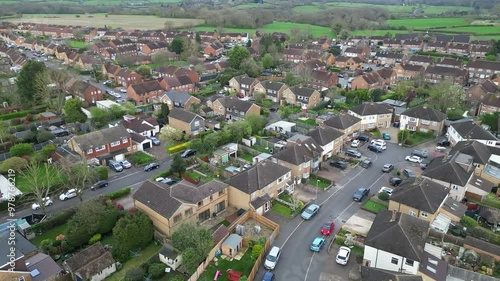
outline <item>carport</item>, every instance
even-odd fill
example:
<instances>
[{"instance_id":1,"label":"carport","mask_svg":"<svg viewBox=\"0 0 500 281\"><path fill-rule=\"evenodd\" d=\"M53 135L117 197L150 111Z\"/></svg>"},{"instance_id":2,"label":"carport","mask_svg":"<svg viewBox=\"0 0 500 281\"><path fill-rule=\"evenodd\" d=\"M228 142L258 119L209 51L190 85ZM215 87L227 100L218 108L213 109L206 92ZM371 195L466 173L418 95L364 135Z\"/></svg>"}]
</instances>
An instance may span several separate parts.
<instances>
[{"instance_id":1,"label":"carport","mask_svg":"<svg viewBox=\"0 0 500 281\"><path fill-rule=\"evenodd\" d=\"M361 209L354 214L349 218L343 226L343 228L352 233L355 233L364 237L366 237L371 227L376 216L377 215L371 212Z\"/></svg>"}]
</instances>

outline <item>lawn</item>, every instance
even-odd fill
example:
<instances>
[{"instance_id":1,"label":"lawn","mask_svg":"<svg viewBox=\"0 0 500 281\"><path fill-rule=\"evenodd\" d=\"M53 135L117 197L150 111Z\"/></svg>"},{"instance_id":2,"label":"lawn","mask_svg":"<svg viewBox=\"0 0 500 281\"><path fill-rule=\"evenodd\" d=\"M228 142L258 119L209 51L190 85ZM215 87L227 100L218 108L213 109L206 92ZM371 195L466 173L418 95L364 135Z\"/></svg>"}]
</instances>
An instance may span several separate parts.
<instances>
[{"instance_id":1,"label":"lawn","mask_svg":"<svg viewBox=\"0 0 500 281\"><path fill-rule=\"evenodd\" d=\"M272 100L268 99L264 99L262 102L262 105L265 107L270 107L274 105L274 102Z\"/></svg>"},{"instance_id":2,"label":"lawn","mask_svg":"<svg viewBox=\"0 0 500 281\"><path fill-rule=\"evenodd\" d=\"M270 153L270 151L271 147L267 147L263 145L255 145L251 147L253 148L253 149L263 153Z\"/></svg>"},{"instance_id":3,"label":"lawn","mask_svg":"<svg viewBox=\"0 0 500 281\"><path fill-rule=\"evenodd\" d=\"M140 252L138 256L136 256L124 263L122 269L116 272L109 277L104 280L109 281L121 281L125 276L128 270L140 267L144 263L154 256L158 254L163 245L156 245L155 243L151 243L151 244Z\"/></svg>"},{"instance_id":4,"label":"lawn","mask_svg":"<svg viewBox=\"0 0 500 281\"><path fill-rule=\"evenodd\" d=\"M489 193L486 197L484 197L482 201L479 203L481 204L492 207L496 208L500 208L500 198L498 197L493 193Z\"/></svg>"},{"instance_id":5,"label":"lawn","mask_svg":"<svg viewBox=\"0 0 500 281\"><path fill-rule=\"evenodd\" d=\"M108 245L113 246L115 242L114 237L112 235L108 235L110 236L104 237L101 241L101 243L104 245Z\"/></svg>"},{"instance_id":6,"label":"lawn","mask_svg":"<svg viewBox=\"0 0 500 281\"><path fill-rule=\"evenodd\" d=\"M227 281L226 274L227 269L231 269L242 272L247 277L252 269L255 262L251 257L251 251L249 248L240 260L236 260L230 261L223 259L218 258L218 264L219 265L215 266L213 260L198 280L201 281L209 281L214 280L214 277L217 270L219 270L223 274L216 280L221 281Z\"/></svg>"},{"instance_id":7,"label":"lawn","mask_svg":"<svg viewBox=\"0 0 500 281\"><path fill-rule=\"evenodd\" d=\"M385 9L393 13L410 13L417 8L422 9L423 12L427 14L440 14L444 12L453 11L469 11L474 10L470 7L444 6L431 6L425 5L421 8L417 6L388 5L380 5L374 4L358 3L335 2L331 3L328 3L322 7L321 7L320 3L315 3L311 5L296 6L292 10L297 13L311 13L320 12L326 9L339 8L352 8L373 7Z\"/></svg>"},{"instance_id":8,"label":"lawn","mask_svg":"<svg viewBox=\"0 0 500 281\"><path fill-rule=\"evenodd\" d=\"M239 157L248 161L251 163L253 162L253 156L251 154L247 153L243 153L239 155Z\"/></svg>"},{"instance_id":9,"label":"lawn","mask_svg":"<svg viewBox=\"0 0 500 281\"><path fill-rule=\"evenodd\" d=\"M411 141L411 145L416 145L418 144L426 141L432 139L432 135L427 134L423 133L413 132L410 136L409 140Z\"/></svg>"},{"instance_id":10,"label":"lawn","mask_svg":"<svg viewBox=\"0 0 500 281\"><path fill-rule=\"evenodd\" d=\"M313 126L317 125L316 124L316 121L313 119L297 119L296 122L307 124Z\"/></svg>"},{"instance_id":11,"label":"lawn","mask_svg":"<svg viewBox=\"0 0 500 281\"><path fill-rule=\"evenodd\" d=\"M126 29L160 29L164 28L167 21L172 23L172 27L181 28L188 26L194 26L203 24L205 22L200 19L185 19L179 18L171 19L161 18L156 16L136 15L111 15L101 14L83 15L69 14L23 14L21 18L8 19L8 21L16 23L24 22L50 24L90 26L97 27L102 27L106 26L115 28L120 27ZM85 4L87 4L95 1L85 1ZM117 1L117 3L121 5L121 0ZM103 3L99 0L94 2Z\"/></svg>"},{"instance_id":12,"label":"lawn","mask_svg":"<svg viewBox=\"0 0 500 281\"><path fill-rule=\"evenodd\" d=\"M386 205L376 202L372 200L369 200L362 206L366 209L374 213L376 213L381 209L386 209L388 208Z\"/></svg>"},{"instance_id":13,"label":"lawn","mask_svg":"<svg viewBox=\"0 0 500 281\"><path fill-rule=\"evenodd\" d=\"M32 243L38 246L44 240L49 239L54 241L57 236L65 233L68 226L66 225L68 224L63 224L48 231L40 235L35 237L34 239L30 240Z\"/></svg>"},{"instance_id":14,"label":"lawn","mask_svg":"<svg viewBox=\"0 0 500 281\"><path fill-rule=\"evenodd\" d=\"M141 165L146 164L152 162L156 160L157 159L143 152L139 151L129 156L131 162L135 165Z\"/></svg>"},{"instance_id":15,"label":"lawn","mask_svg":"<svg viewBox=\"0 0 500 281\"><path fill-rule=\"evenodd\" d=\"M404 26L408 28L415 28L419 29L432 28L436 28L441 27L445 28L462 25L467 25L467 22L465 18L421 18L419 19L410 19L388 20L387 23L390 26Z\"/></svg>"},{"instance_id":16,"label":"lawn","mask_svg":"<svg viewBox=\"0 0 500 281\"><path fill-rule=\"evenodd\" d=\"M331 185L331 181L328 180L323 178L318 177L318 178L311 176L307 183L312 186L318 187L318 188L323 190Z\"/></svg>"},{"instance_id":17,"label":"lawn","mask_svg":"<svg viewBox=\"0 0 500 281\"><path fill-rule=\"evenodd\" d=\"M286 217L290 217L293 215L293 211L287 206L279 202L275 201L274 201L271 209L275 212L281 215Z\"/></svg>"},{"instance_id":18,"label":"lawn","mask_svg":"<svg viewBox=\"0 0 500 281\"><path fill-rule=\"evenodd\" d=\"M472 26L458 27L452 27L444 29L440 29L439 31L443 31L444 32L449 31L460 32L464 32L476 34L480 35L483 34L500 34L500 26L476 26L470 25Z\"/></svg>"},{"instance_id":19,"label":"lawn","mask_svg":"<svg viewBox=\"0 0 500 281\"><path fill-rule=\"evenodd\" d=\"M31 192L31 185L22 173L18 173L20 174L16 177L16 183L15 181L16 186L20 191L24 193ZM54 180L53 185L59 185L63 182L63 178L53 166L50 166L49 170L50 176ZM42 164L40 167L42 175L43 174L45 174L45 169ZM45 177L43 175L41 181L45 181Z\"/></svg>"},{"instance_id":20,"label":"lawn","mask_svg":"<svg viewBox=\"0 0 500 281\"><path fill-rule=\"evenodd\" d=\"M406 30L357 30L352 32L352 35L365 36L369 37L372 36L384 36L388 33L389 33L394 36L396 34L405 34L409 32Z\"/></svg>"},{"instance_id":21,"label":"lawn","mask_svg":"<svg viewBox=\"0 0 500 281\"><path fill-rule=\"evenodd\" d=\"M86 47L88 45L84 42L71 40L70 43L70 47L75 48L81 49Z\"/></svg>"}]
</instances>

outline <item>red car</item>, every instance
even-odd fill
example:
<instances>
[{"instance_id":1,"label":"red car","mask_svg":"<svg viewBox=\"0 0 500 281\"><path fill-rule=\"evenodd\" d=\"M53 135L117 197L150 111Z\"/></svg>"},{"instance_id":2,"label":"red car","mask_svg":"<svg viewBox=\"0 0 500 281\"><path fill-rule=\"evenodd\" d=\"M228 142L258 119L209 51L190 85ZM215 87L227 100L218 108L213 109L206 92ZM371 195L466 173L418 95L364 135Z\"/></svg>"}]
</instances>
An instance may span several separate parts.
<instances>
[{"instance_id":1,"label":"red car","mask_svg":"<svg viewBox=\"0 0 500 281\"><path fill-rule=\"evenodd\" d=\"M330 236L329 235L334 232L333 231L335 226L333 221L329 221L324 224L321 230L321 234L326 236Z\"/></svg>"}]
</instances>

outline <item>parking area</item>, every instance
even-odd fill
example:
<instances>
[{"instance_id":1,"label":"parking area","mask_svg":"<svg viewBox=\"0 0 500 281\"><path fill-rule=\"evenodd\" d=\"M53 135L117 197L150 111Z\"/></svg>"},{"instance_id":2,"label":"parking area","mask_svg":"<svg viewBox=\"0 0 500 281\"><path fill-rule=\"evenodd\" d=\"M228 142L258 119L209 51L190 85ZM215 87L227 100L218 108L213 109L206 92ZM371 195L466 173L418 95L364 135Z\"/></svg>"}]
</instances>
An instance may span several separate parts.
<instances>
[{"instance_id":1,"label":"parking area","mask_svg":"<svg viewBox=\"0 0 500 281\"><path fill-rule=\"evenodd\" d=\"M160 160L167 158L168 155L163 143L161 145L157 146L152 146L151 148L147 148L145 151L153 155L159 159Z\"/></svg>"},{"instance_id":2,"label":"parking area","mask_svg":"<svg viewBox=\"0 0 500 281\"><path fill-rule=\"evenodd\" d=\"M358 272L357 274L359 277L359 266L356 261L354 257L350 258L347 265L340 265L336 263L335 258L339 250L340 246L336 244L334 244L329 252L329 254L331 257L326 260L323 265L323 270L320 276L320 281L342 281L351 280L351 274Z\"/></svg>"}]
</instances>

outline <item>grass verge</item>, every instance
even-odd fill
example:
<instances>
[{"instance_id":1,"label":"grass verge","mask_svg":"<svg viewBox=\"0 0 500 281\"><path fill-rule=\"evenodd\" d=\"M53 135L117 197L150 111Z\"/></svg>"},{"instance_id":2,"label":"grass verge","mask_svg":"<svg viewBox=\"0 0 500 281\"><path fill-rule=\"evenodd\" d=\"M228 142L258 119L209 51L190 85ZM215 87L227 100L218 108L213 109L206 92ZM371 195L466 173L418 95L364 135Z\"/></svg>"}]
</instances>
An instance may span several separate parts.
<instances>
[{"instance_id":1,"label":"grass verge","mask_svg":"<svg viewBox=\"0 0 500 281\"><path fill-rule=\"evenodd\" d=\"M366 209L371 212L376 213L381 209L387 209L387 206L383 204L376 202L372 200L369 200L362 206Z\"/></svg>"},{"instance_id":2,"label":"grass verge","mask_svg":"<svg viewBox=\"0 0 500 281\"><path fill-rule=\"evenodd\" d=\"M143 152L139 151L130 156L130 161L135 165L143 165L145 164L150 163L156 160L157 159Z\"/></svg>"},{"instance_id":3,"label":"grass verge","mask_svg":"<svg viewBox=\"0 0 500 281\"><path fill-rule=\"evenodd\" d=\"M293 215L293 211L287 206L279 202L275 201L274 201L271 209L275 212L281 215L286 217L290 217Z\"/></svg>"}]
</instances>

